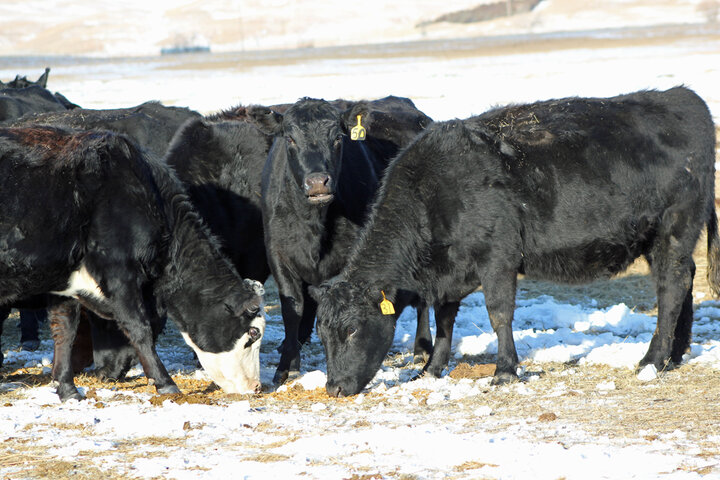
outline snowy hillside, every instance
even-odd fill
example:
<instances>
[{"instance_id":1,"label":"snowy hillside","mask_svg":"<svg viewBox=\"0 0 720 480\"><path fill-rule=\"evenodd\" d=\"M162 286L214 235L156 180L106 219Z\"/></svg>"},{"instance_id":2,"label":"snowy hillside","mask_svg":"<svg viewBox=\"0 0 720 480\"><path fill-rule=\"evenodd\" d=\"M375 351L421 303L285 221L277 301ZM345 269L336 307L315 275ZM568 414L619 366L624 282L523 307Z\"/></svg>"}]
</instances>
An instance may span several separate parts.
<instances>
[{"instance_id":1,"label":"snowy hillside","mask_svg":"<svg viewBox=\"0 0 720 480\"><path fill-rule=\"evenodd\" d=\"M474 7L494 0L455 0L451 2L419 0L339 2L332 0L247 0L240 2L228 0L159 0L155 1L129 0L122 2L107 0L3 0L0 4L0 55L71 55L116 56L157 55L163 47L190 44L208 46L215 52L267 49L348 45L476 36L536 33L668 24L705 23L710 17L715 0L583 0L543 0L532 12L472 24L441 23L419 26L444 14Z\"/></svg>"}]
</instances>

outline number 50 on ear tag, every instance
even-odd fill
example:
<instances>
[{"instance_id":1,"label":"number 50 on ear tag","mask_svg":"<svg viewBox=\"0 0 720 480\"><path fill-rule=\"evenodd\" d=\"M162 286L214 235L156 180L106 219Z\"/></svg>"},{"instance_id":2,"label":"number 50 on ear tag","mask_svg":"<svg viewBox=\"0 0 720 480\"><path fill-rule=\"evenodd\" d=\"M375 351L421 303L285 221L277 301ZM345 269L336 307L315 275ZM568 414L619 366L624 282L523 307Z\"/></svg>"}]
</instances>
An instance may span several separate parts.
<instances>
[{"instance_id":1,"label":"number 50 on ear tag","mask_svg":"<svg viewBox=\"0 0 720 480\"><path fill-rule=\"evenodd\" d=\"M357 141L361 141L365 140L366 136L366 132L365 128L361 125L361 119L362 115L357 115L357 125L352 128L350 134L351 140Z\"/></svg>"},{"instance_id":2,"label":"number 50 on ear tag","mask_svg":"<svg viewBox=\"0 0 720 480\"><path fill-rule=\"evenodd\" d=\"M384 292L385 291L381 291L381 292L383 296L383 300L380 304L381 313L384 315L391 315L395 314L395 310L393 305L390 301L386 299Z\"/></svg>"}]
</instances>

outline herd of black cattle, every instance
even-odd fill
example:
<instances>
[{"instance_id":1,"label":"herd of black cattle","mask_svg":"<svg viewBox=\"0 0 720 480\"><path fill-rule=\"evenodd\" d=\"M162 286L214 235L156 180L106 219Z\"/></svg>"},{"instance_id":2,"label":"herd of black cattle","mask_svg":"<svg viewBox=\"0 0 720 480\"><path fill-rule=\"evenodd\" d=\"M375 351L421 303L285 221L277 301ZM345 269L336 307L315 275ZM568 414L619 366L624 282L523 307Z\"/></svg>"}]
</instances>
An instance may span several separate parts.
<instances>
[{"instance_id":1,"label":"herd of black cattle","mask_svg":"<svg viewBox=\"0 0 720 480\"><path fill-rule=\"evenodd\" d=\"M116 110L85 110L46 89L47 70L36 83L21 77L0 87L0 317L4 319L12 307L48 307L55 349L52 375L61 399L82 398L72 381L75 372L93 363L100 376L119 379L137 359L160 393L179 392L155 351L155 342L168 317L173 320L211 378L227 392L260 392L259 347L265 326L262 283L272 274L278 287L285 333L274 381L279 384L299 373L301 348L316 327L327 356L327 394L338 396L359 393L376 373L391 346L397 317L408 304L418 309L415 357L429 357L423 371L438 377L448 365L454 321L461 299L482 285L490 320L499 340L495 384L517 380L518 359L512 334L517 274L575 284L621 273L639 255L648 259L657 290L658 324L641 366L652 365L659 371L677 366L690 343L692 321L693 249L704 227L708 228L708 282L716 294L720 289L720 245L714 199L715 130L708 108L695 93L684 87L605 98L568 98L497 108L469 119L434 122L408 99L394 96L366 101L302 99L289 105L235 107L211 116L154 102ZM432 345L428 308L435 309L436 337ZM92 350L76 348L91 340Z\"/></svg>"}]
</instances>

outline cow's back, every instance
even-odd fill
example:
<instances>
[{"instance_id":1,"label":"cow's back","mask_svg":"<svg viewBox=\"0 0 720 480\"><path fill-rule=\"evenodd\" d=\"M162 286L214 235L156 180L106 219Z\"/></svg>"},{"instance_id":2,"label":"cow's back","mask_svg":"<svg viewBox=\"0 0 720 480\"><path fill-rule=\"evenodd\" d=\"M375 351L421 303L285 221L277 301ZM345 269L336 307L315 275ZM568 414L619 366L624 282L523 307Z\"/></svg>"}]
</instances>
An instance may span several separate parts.
<instances>
[{"instance_id":1,"label":"cow's back","mask_svg":"<svg viewBox=\"0 0 720 480\"><path fill-rule=\"evenodd\" d=\"M409 228L428 231L439 245L427 254L431 262L482 264L492 258L521 258L521 271L529 275L564 282L585 282L622 271L634 259L649 252L660 222L670 209L686 215L693 232L701 230L714 196L714 128L706 104L690 90L681 87L664 92L649 91L605 99L585 99L571 98L500 108L466 120L443 122L430 127L393 164L380 196L390 197L391 210L412 211L425 204L426 220ZM400 214L390 221L408 223ZM464 246L447 250L444 243Z\"/></svg>"},{"instance_id":2,"label":"cow's back","mask_svg":"<svg viewBox=\"0 0 720 480\"><path fill-rule=\"evenodd\" d=\"M609 99L566 99L503 109L478 118L505 144L505 152L500 155L507 173L507 182L512 192L510 212L518 212L525 274L566 281L582 281L623 271L634 258L646 252L667 209L680 205L688 216L704 217L707 205L713 197L714 155L714 131L707 106L692 92L682 87L665 92L648 91Z\"/></svg>"},{"instance_id":3,"label":"cow's back","mask_svg":"<svg viewBox=\"0 0 720 480\"><path fill-rule=\"evenodd\" d=\"M99 110L89 109L77 109L27 115L8 123L8 126L14 126L18 127L36 125L60 126L82 130L101 129L126 134L135 141L138 145L157 156L162 156L165 152L177 129L186 121L191 118L199 118L200 114L186 108L167 107L157 102L147 102L140 105L128 108Z\"/></svg>"}]
</instances>

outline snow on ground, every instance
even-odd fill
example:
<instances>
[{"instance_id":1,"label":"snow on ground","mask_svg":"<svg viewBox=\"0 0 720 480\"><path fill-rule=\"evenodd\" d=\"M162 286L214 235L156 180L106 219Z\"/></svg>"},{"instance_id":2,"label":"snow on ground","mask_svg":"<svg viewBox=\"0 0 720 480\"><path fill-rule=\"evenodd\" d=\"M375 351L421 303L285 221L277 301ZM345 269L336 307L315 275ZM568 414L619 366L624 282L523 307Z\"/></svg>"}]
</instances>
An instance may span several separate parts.
<instances>
[{"instance_id":1,"label":"snow on ground","mask_svg":"<svg viewBox=\"0 0 720 480\"><path fill-rule=\"evenodd\" d=\"M544 424L532 418L497 419L494 408L482 402L489 390L504 389L509 398L550 398L569 394L563 382L578 372L571 368L555 374L553 391L535 391L533 376L523 375L524 382L507 387L489 387L489 379L424 378L411 382L420 367L384 365L366 391L343 405L330 398L313 401L308 405L279 408L270 401L232 400L216 405L179 405L167 400L160 406L152 406L149 395L110 387L98 389L93 399L60 403L49 385L29 388L14 384L0 384L0 391L21 394L0 408L0 445L30 440L34 451L47 448L55 461L86 462L121 476L145 478L414 478L586 479L591 478L696 478L703 467L707 478L720 478L715 458L692 456L699 447L690 445L682 431L669 432L652 443L644 440L653 431L633 432L629 439L608 437L561 420ZM600 363L632 369L647 348L656 318L633 312L622 304L600 309L590 301L583 305L559 303L547 296L520 298L514 328L520 359L536 367L552 362ZM457 320L454 345L455 360L497 352L486 311L482 292L466 297ZM720 302L702 301L696 314L696 338L688 362L708 362L719 368L718 347ZM281 319L271 313L261 356L263 382L269 382L278 356L274 349L282 339ZM172 373L198 377L189 348L163 343L158 351ZM324 361L321 348L304 349L304 375L297 381L308 391L325 385ZM6 363L29 367L50 364L51 340L43 341L40 352L16 352L5 335ZM391 352L410 352L415 328L414 312L409 308L400 316ZM5 478L24 478L27 468L22 463L4 467L0 452L0 474ZM616 389L613 376L596 384L598 398ZM148 439L166 439L156 446ZM23 453L12 448L6 455ZM718 437L705 439L717 445ZM178 336L172 329L165 336ZM359 477L364 472L378 476ZM577 402L591 401L578 396Z\"/></svg>"},{"instance_id":2,"label":"snow on ground","mask_svg":"<svg viewBox=\"0 0 720 480\"><path fill-rule=\"evenodd\" d=\"M413 311L404 312L398 323L391 356L364 393L344 402L320 396L292 404L267 396L233 399L210 405L179 404L169 401L153 406L150 395L108 385L95 391L97 398L60 404L49 385L0 384L0 477L31 478L44 461L65 462L124 477L153 478L492 478L515 479L662 478L675 479L720 478L720 434L715 427L693 428L703 422L716 423L717 399L707 387L685 393L712 408L709 416L686 417L685 427L664 431L653 419L675 408L661 389L687 381L685 373L701 367L720 369L720 302L697 299L693 344L684 366L660 379L638 380L630 370L645 353L656 319L618 302L603 306L591 297L569 301L519 294L514 334L526 370L519 384L493 388L487 379L424 378L410 382L420 369L407 365L415 328ZM610 95L646 88L665 88L683 83L697 90L708 102L717 121L720 116L720 39L691 37L664 43L601 46L496 55L482 49L460 54L365 58L303 58L281 62L240 63L245 57L233 54L132 60L0 59L0 79L12 79L16 73L38 76L46 64L52 67L49 87L88 108L124 107L152 99L209 112L241 103L273 104L293 101L302 96L370 98L392 94L408 96L434 119L461 118L499 104L573 95ZM455 327L452 362L490 360L498 347L487 317L481 291L465 298ZM650 415L645 427L631 431L612 430L601 419L587 424L561 415L553 419L553 405L563 399L592 412L611 411L621 420L625 407L618 394L657 392L637 414ZM46 339L38 353L15 352L16 338L3 337L4 374L15 368L43 366L49 372L52 342ZM263 384L269 384L279 356L275 349L283 337L278 310L270 310L261 357ZM189 348L174 341L160 346L160 355L174 376L204 378L196 368ZM325 363L317 338L304 350L302 383L307 391L325 385ZM614 366L585 392L570 386L598 365Z\"/></svg>"}]
</instances>

